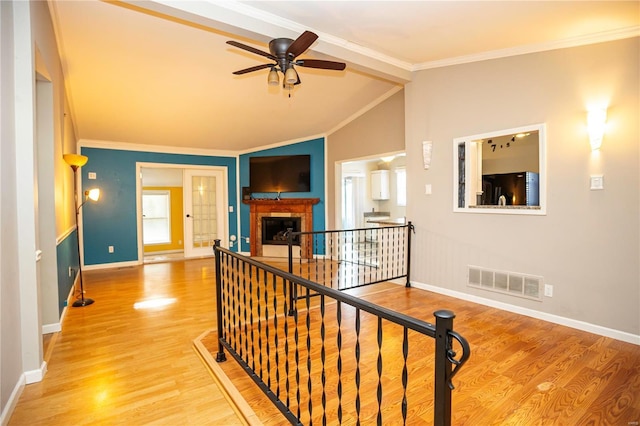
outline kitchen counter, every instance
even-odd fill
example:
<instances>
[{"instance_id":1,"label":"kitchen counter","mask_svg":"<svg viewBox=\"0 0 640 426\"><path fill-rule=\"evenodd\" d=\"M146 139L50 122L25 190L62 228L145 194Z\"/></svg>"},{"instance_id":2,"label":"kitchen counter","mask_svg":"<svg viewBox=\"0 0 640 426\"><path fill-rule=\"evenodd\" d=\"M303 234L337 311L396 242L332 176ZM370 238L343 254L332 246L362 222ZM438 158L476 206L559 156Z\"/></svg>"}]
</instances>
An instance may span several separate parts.
<instances>
[{"instance_id":1,"label":"kitchen counter","mask_svg":"<svg viewBox=\"0 0 640 426\"><path fill-rule=\"evenodd\" d=\"M371 218L366 221L368 223L380 225L405 225L406 223L406 219L404 218Z\"/></svg>"}]
</instances>

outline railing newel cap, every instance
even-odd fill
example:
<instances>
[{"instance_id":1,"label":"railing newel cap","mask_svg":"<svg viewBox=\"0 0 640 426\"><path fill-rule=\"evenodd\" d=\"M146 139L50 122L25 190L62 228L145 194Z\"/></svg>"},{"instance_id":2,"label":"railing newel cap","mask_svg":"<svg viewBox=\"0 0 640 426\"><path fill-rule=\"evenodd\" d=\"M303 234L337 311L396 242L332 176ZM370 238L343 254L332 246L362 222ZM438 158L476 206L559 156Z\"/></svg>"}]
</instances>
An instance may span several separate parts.
<instances>
[{"instance_id":1,"label":"railing newel cap","mask_svg":"<svg viewBox=\"0 0 640 426\"><path fill-rule=\"evenodd\" d=\"M452 311L448 310L438 310L433 313L433 314L436 318L447 319L451 319L455 318L455 314Z\"/></svg>"}]
</instances>

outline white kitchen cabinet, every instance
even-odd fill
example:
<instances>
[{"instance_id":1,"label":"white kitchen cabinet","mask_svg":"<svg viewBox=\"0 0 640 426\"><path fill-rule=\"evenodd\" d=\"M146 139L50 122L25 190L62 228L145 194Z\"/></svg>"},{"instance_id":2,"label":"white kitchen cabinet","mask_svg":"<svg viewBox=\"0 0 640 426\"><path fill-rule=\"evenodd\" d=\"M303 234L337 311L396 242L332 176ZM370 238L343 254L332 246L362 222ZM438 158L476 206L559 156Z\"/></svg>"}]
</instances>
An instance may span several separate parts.
<instances>
[{"instance_id":1,"label":"white kitchen cabinet","mask_svg":"<svg viewBox=\"0 0 640 426\"><path fill-rule=\"evenodd\" d=\"M374 200L389 200L389 170L375 170L370 173L371 193L371 198Z\"/></svg>"}]
</instances>

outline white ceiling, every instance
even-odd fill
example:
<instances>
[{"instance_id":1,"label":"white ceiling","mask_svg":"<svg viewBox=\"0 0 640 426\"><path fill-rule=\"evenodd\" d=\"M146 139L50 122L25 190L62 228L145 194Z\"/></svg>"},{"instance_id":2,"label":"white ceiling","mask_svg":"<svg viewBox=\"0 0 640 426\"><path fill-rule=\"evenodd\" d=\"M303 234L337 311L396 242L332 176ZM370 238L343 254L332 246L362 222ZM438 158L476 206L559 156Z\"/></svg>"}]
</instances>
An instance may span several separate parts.
<instances>
[{"instance_id":1,"label":"white ceiling","mask_svg":"<svg viewBox=\"0 0 640 426\"><path fill-rule=\"evenodd\" d=\"M186 152L196 149L240 151L329 133L400 89L414 71L440 66L591 43L640 35L640 2L590 1L315 1L140 1L118 2L49 0L63 67L76 135L78 139L182 148ZM298 68L302 83L291 92L266 84L268 69L239 76L232 75L233 71L270 61L224 43L232 39L268 52L268 40L279 37L295 38L305 30L313 31L320 37L302 57L346 61L347 69L343 72Z\"/></svg>"}]
</instances>

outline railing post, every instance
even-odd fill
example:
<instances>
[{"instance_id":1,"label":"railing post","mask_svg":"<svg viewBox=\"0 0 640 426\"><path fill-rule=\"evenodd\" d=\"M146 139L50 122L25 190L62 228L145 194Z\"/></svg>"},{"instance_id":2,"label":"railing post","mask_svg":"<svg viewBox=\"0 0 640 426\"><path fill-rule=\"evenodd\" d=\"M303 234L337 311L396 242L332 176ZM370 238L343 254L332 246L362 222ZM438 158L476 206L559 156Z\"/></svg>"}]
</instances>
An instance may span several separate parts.
<instances>
[{"instance_id":1,"label":"railing post","mask_svg":"<svg viewBox=\"0 0 640 426\"><path fill-rule=\"evenodd\" d=\"M288 272L293 275L293 228L287 228L287 233L288 255ZM291 316L295 315L294 302L295 297L294 290L294 285L290 282L287 281L289 288L289 308L288 315Z\"/></svg>"},{"instance_id":2,"label":"railing post","mask_svg":"<svg viewBox=\"0 0 640 426\"><path fill-rule=\"evenodd\" d=\"M408 225L407 230L407 255L406 278L406 282L405 286L407 287L411 287L410 277L411 259L411 234L413 230L413 226L411 221L410 221L406 224Z\"/></svg>"},{"instance_id":3,"label":"railing post","mask_svg":"<svg viewBox=\"0 0 640 426\"><path fill-rule=\"evenodd\" d=\"M451 388L449 382L452 370L452 364L449 358L449 352L451 348L450 337L449 339L448 332L453 329L453 320L455 316L453 312L446 310L439 310L433 313L436 318L435 355L435 373L434 396L434 426L451 426Z\"/></svg>"},{"instance_id":4,"label":"railing post","mask_svg":"<svg viewBox=\"0 0 640 426\"><path fill-rule=\"evenodd\" d=\"M213 249L215 256L216 291L217 328L218 342L218 351L216 355L216 361L220 362L227 361L222 343L223 336L222 295L221 259L221 252L217 249L220 247L221 239L215 239Z\"/></svg>"}]
</instances>

